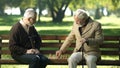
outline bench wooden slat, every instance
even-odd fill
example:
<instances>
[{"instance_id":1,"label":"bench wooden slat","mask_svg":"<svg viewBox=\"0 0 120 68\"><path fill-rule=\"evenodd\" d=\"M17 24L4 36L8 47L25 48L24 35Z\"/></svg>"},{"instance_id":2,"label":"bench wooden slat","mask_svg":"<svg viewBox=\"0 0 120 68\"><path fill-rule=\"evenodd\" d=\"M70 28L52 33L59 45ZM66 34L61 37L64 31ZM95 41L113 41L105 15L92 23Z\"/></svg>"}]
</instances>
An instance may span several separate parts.
<instances>
[{"instance_id":1,"label":"bench wooden slat","mask_svg":"<svg viewBox=\"0 0 120 68\"><path fill-rule=\"evenodd\" d=\"M100 45L100 48L118 48L119 47L119 43L102 43L104 44Z\"/></svg>"},{"instance_id":2,"label":"bench wooden slat","mask_svg":"<svg viewBox=\"0 0 120 68\"><path fill-rule=\"evenodd\" d=\"M116 41L120 40L120 36L104 36L104 40L109 41L107 40Z\"/></svg>"},{"instance_id":3,"label":"bench wooden slat","mask_svg":"<svg viewBox=\"0 0 120 68\"><path fill-rule=\"evenodd\" d=\"M66 36L53 36L53 35L49 35L49 36L42 35L40 36L41 37L41 39L44 39L44 40L55 40L56 39L56 40L64 40L66 38ZM0 36L3 40L8 40L9 37L9 35L0 35ZM41 36L42 36L42 37Z\"/></svg>"},{"instance_id":4,"label":"bench wooden slat","mask_svg":"<svg viewBox=\"0 0 120 68\"><path fill-rule=\"evenodd\" d=\"M40 46L43 47L59 47L63 44L61 43L44 43ZM7 43L2 43L2 46L0 46L1 47L8 47L10 45Z\"/></svg>"},{"instance_id":5,"label":"bench wooden slat","mask_svg":"<svg viewBox=\"0 0 120 68\"><path fill-rule=\"evenodd\" d=\"M119 53L119 51L101 51L102 53L102 55L118 55ZM44 54L55 54L56 50L41 50L41 53ZM10 55L10 51L8 50L3 50L3 52L2 50L0 54L4 54L5 56L5 54ZM65 52L66 54L70 54L74 51L70 50Z\"/></svg>"},{"instance_id":6,"label":"bench wooden slat","mask_svg":"<svg viewBox=\"0 0 120 68\"><path fill-rule=\"evenodd\" d=\"M97 65L118 65L119 66L120 65L120 61L119 60L113 61L115 60L101 60L103 61L99 60L101 61L97 61ZM67 63L67 59L51 59L50 58L51 62L47 64L52 65L54 64L55 65L62 65L60 64L65 65L69 64ZM12 59L13 60L0 60L0 63L3 64L8 64L6 65L11 64L29 64L27 63L19 63ZM82 64L82 60L81 62L77 65L81 65ZM84 64L85 66L85 61ZM59 62L58 63L58 61L59 61Z\"/></svg>"},{"instance_id":7,"label":"bench wooden slat","mask_svg":"<svg viewBox=\"0 0 120 68\"><path fill-rule=\"evenodd\" d=\"M118 60L103 60L98 62L97 61L97 65L115 65L120 66L120 61Z\"/></svg>"},{"instance_id":8,"label":"bench wooden slat","mask_svg":"<svg viewBox=\"0 0 120 68\"><path fill-rule=\"evenodd\" d=\"M119 48L119 43L105 43L101 45L100 44L100 48ZM48 42L50 43L42 43L41 47L59 47L63 44L61 43L52 43ZM2 43L2 45L0 47L8 47L10 45L7 43ZM70 48L71 47L75 47L75 43L71 44Z\"/></svg>"},{"instance_id":9,"label":"bench wooden slat","mask_svg":"<svg viewBox=\"0 0 120 68\"><path fill-rule=\"evenodd\" d=\"M58 39L59 40L65 40L65 39L67 35L63 36L58 36L48 35L44 36L46 35L41 35L42 40L43 39L50 40L54 39L53 40L57 39L56 40ZM118 41L120 37L120 36L104 36L104 40L107 40L105 41L109 40L114 41ZM8 40L9 36L10 35L0 35L0 36L4 41L5 39Z\"/></svg>"},{"instance_id":10,"label":"bench wooden slat","mask_svg":"<svg viewBox=\"0 0 120 68\"><path fill-rule=\"evenodd\" d=\"M47 36L41 35L41 39L48 40L63 40L67 37L65 36L55 36L51 35Z\"/></svg>"},{"instance_id":11,"label":"bench wooden slat","mask_svg":"<svg viewBox=\"0 0 120 68\"><path fill-rule=\"evenodd\" d=\"M48 56L51 61L49 64L50 65L64 65L68 64L67 61L68 60L64 58L68 58L73 51L73 49L75 45L75 43L72 44L65 54L66 55L67 53L67 56L64 56L64 55L60 58L62 59L56 59L54 56L54 58L50 55L54 55L55 57L55 53L57 49L58 50L67 36L63 35L65 36L59 36L47 35L43 35L41 36L42 40L43 44L42 43L41 49L41 53L43 53L43 54ZM113 60L109 59L110 60L106 59L108 60L103 59L97 62L97 65L115 65L120 66L120 36L104 36L104 42L101 46L100 44L100 48L102 56L111 56L109 57L113 56L117 56L118 57L117 60ZM9 43L8 45L9 35L0 35L0 37L3 39L0 39L1 40L3 41L0 43L0 63L3 64L21 64L23 63L19 63L12 59L7 58L6 60L3 56L6 55L10 55L10 51L8 49ZM1 55L3 55L2 57L1 59ZM80 63L79 63L80 65L82 64ZM26 64L28 64L27 62ZM84 63L85 65L85 62Z\"/></svg>"}]
</instances>

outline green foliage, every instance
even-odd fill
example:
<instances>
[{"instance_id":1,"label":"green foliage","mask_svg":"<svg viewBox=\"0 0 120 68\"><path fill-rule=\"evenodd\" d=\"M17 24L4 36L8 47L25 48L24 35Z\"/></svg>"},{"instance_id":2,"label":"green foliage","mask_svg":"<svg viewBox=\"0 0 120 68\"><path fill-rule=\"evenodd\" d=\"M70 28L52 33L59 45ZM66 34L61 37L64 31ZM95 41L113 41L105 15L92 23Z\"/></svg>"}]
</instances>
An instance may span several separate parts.
<instances>
[{"instance_id":1,"label":"green foliage","mask_svg":"<svg viewBox=\"0 0 120 68\"><path fill-rule=\"evenodd\" d=\"M117 9L120 3L120 0L111 0L115 10L116 9Z\"/></svg>"},{"instance_id":2,"label":"green foliage","mask_svg":"<svg viewBox=\"0 0 120 68\"><path fill-rule=\"evenodd\" d=\"M19 20L21 16L17 15L19 16L15 15L16 16L12 15L8 15L10 16L4 15L2 16L0 16L0 25L5 25L3 26L7 25L11 26L12 25L15 23Z\"/></svg>"},{"instance_id":3,"label":"green foliage","mask_svg":"<svg viewBox=\"0 0 120 68\"><path fill-rule=\"evenodd\" d=\"M71 10L75 10L79 8L84 8L85 6L85 1L87 0L71 0L73 1L70 3L69 7Z\"/></svg>"},{"instance_id":4,"label":"green foliage","mask_svg":"<svg viewBox=\"0 0 120 68\"><path fill-rule=\"evenodd\" d=\"M21 4L20 5L21 8L24 9L31 7L31 8L35 8L37 5L37 0L23 0Z\"/></svg>"},{"instance_id":5,"label":"green foliage","mask_svg":"<svg viewBox=\"0 0 120 68\"><path fill-rule=\"evenodd\" d=\"M18 7L20 4L21 6L21 4L23 0L6 0L8 1L8 5L12 7Z\"/></svg>"},{"instance_id":6,"label":"green foliage","mask_svg":"<svg viewBox=\"0 0 120 68\"><path fill-rule=\"evenodd\" d=\"M120 6L120 0L72 0L72 1L69 6L72 10L75 10L79 8L92 9L94 9L98 7L106 7L110 10L118 9Z\"/></svg>"}]
</instances>

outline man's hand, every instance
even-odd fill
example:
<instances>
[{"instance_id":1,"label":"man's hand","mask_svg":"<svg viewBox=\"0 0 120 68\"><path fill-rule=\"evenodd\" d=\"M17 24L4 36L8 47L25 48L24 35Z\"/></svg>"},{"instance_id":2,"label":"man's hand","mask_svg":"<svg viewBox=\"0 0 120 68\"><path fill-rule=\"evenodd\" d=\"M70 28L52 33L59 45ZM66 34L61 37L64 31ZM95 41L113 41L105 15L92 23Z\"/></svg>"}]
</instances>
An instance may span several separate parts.
<instances>
[{"instance_id":1,"label":"man's hand","mask_svg":"<svg viewBox=\"0 0 120 68\"><path fill-rule=\"evenodd\" d=\"M36 54L40 53L38 49L28 49L26 53L29 54Z\"/></svg>"},{"instance_id":2,"label":"man's hand","mask_svg":"<svg viewBox=\"0 0 120 68\"><path fill-rule=\"evenodd\" d=\"M85 38L81 38L80 42L83 44L87 41L86 40Z\"/></svg>"},{"instance_id":3,"label":"man's hand","mask_svg":"<svg viewBox=\"0 0 120 68\"><path fill-rule=\"evenodd\" d=\"M38 49L34 49L34 53L37 54L41 53L40 52Z\"/></svg>"},{"instance_id":4,"label":"man's hand","mask_svg":"<svg viewBox=\"0 0 120 68\"><path fill-rule=\"evenodd\" d=\"M57 58L61 58L60 57L62 53L62 52L63 51L59 50L55 52L57 53L56 54Z\"/></svg>"},{"instance_id":5,"label":"man's hand","mask_svg":"<svg viewBox=\"0 0 120 68\"><path fill-rule=\"evenodd\" d=\"M33 49L28 49L26 52L26 54L34 54Z\"/></svg>"}]
</instances>

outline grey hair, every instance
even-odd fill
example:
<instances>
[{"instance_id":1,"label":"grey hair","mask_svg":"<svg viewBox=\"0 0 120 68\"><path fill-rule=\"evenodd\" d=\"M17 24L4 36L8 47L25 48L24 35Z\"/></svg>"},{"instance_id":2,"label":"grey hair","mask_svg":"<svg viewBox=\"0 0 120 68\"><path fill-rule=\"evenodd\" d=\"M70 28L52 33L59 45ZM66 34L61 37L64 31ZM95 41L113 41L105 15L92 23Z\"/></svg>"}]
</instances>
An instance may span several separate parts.
<instances>
[{"instance_id":1,"label":"grey hair","mask_svg":"<svg viewBox=\"0 0 120 68\"><path fill-rule=\"evenodd\" d=\"M87 19L89 17L86 11L82 9L77 9L75 12L74 16L76 16L80 19Z\"/></svg>"},{"instance_id":2,"label":"grey hair","mask_svg":"<svg viewBox=\"0 0 120 68\"><path fill-rule=\"evenodd\" d=\"M36 11L34 9L30 8L29 8L25 10L24 17L26 18L30 18L30 17L34 18L36 14Z\"/></svg>"}]
</instances>

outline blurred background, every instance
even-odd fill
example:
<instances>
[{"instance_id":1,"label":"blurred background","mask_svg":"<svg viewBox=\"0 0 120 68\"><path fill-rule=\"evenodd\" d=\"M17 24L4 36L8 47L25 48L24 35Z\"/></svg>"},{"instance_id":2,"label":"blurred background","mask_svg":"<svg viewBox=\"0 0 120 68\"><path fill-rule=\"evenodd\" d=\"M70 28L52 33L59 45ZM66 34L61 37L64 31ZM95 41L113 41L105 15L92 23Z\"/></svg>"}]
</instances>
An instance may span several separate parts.
<instances>
[{"instance_id":1,"label":"blurred background","mask_svg":"<svg viewBox=\"0 0 120 68\"><path fill-rule=\"evenodd\" d=\"M114 14L118 17L120 17L120 13L119 15L120 9L120 0L93 0L95 1L89 0L3 0L5 1L1 0L0 1L0 15L21 15L23 14L25 9L31 7L35 9L39 15L40 16L48 16L52 17L52 21L57 22L61 22L65 16L72 16L75 10L79 8L86 9L90 15L91 17L92 15L95 19L99 19L103 17L101 16L111 16L109 15Z\"/></svg>"},{"instance_id":2,"label":"blurred background","mask_svg":"<svg viewBox=\"0 0 120 68\"><path fill-rule=\"evenodd\" d=\"M93 18L95 20L101 23L102 24L103 32L104 35L116 35L120 36L120 0L0 0L0 35L5 34L9 34L9 31L13 24L14 24L19 21L22 17L23 13L24 13L25 9L30 8L30 7L35 9L38 14L37 19L37 23L35 24L36 28L40 35L68 35L71 29L72 25L74 21L73 19L73 15L76 9L80 9L78 8L84 9L88 12L89 16ZM19 65L2 65L2 68L26 68L29 66ZM120 68L120 67L116 66L107 66L105 67L101 66L97 67L100 68ZM55 67L64 68L69 68L66 66L49 66L46 68L57 68ZM78 67L80 68L80 66Z\"/></svg>"},{"instance_id":3,"label":"blurred background","mask_svg":"<svg viewBox=\"0 0 120 68\"><path fill-rule=\"evenodd\" d=\"M1 28L5 28L4 29L0 29L0 34L8 34L9 32L9 30L13 24L17 22L22 16L25 10L25 9L30 8L30 7L35 9L36 10L38 14L36 26L39 33L43 35L46 34L51 34L49 35L58 34L56 35L66 34L64 35L68 34L71 29L71 28L73 21L74 21L72 16L73 16L75 10L81 8L81 9L85 9L92 18L98 21L102 24L102 28L104 29L104 35L119 35L120 31L119 29L120 27L120 23L119 25L120 19L120 0L86 0L0 0L0 24Z\"/></svg>"}]
</instances>

